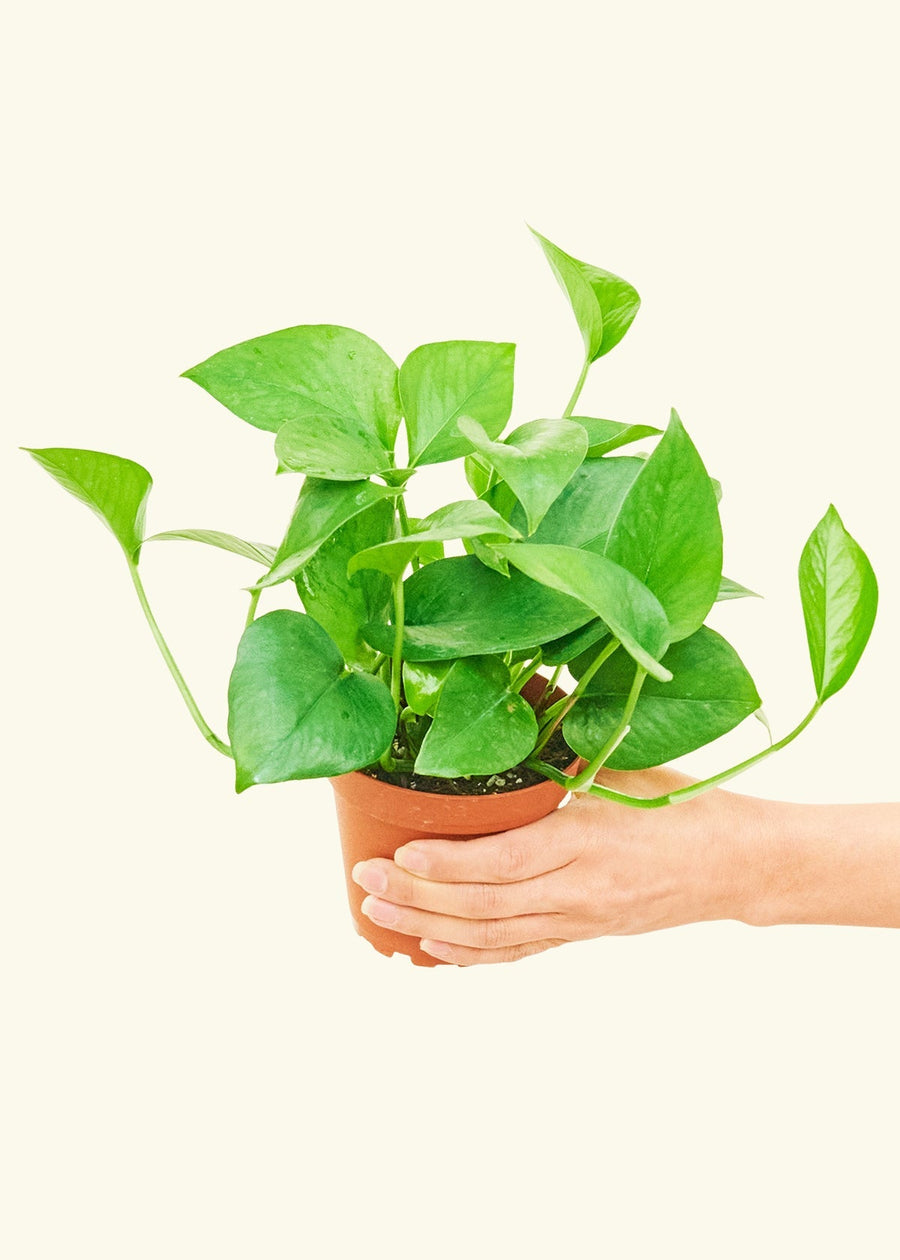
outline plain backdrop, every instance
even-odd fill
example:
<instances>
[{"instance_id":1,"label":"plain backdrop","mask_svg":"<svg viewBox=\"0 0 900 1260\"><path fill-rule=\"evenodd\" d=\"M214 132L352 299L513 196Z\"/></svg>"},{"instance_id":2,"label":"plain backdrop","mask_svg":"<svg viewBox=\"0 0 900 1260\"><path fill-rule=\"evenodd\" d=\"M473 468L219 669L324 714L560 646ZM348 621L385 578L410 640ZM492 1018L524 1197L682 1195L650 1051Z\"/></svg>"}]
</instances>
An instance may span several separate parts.
<instances>
[{"instance_id":1,"label":"plain backdrop","mask_svg":"<svg viewBox=\"0 0 900 1260\"><path fill-rule=\"evenodd\" d=\"M726 572L766 597L722 607L715 618L752 669L777 734L805 713L813 696L795 576L802 543L831 500L871 557L883 589L878 624L858 674L795 745L733 786L747 792L804 801L896 798L900 560L897 523L898 316L896 15L887 3L557 3L211 4L190 0L139 7L88 0L23 8L11 22L5 56L4 396L4 802L2 905L3 1254L11 1260L136 1260L514 1257L897 1257L899 934L877 930L713 924L568 946L506 968L420 970L376 954L352 932L327 783L296 783L233 794L230 767L198 738L146 630L114 540L15 447L71 444L130 456L153 472L150 530L201 526L277 542L297 484L274 476L270 437L243 424L178 374L225 345L295 323L336 322L364 330L399 361L416 344L450 337L517 342L516 422L560 413L580 367L580 337L526 222L578 256L629 278L644 306L626 341L594 369L582 398L585 413L662 425L674 404L725 492ZM145 578L160 620L208 718L222 732L226 684L254 567L189 543L157 543L145 550ZM703 774L760 745L761 727L753 723L683 766ZM446 502L461 487L439 468L414 493Z\"/></svg>"}]
</instances>

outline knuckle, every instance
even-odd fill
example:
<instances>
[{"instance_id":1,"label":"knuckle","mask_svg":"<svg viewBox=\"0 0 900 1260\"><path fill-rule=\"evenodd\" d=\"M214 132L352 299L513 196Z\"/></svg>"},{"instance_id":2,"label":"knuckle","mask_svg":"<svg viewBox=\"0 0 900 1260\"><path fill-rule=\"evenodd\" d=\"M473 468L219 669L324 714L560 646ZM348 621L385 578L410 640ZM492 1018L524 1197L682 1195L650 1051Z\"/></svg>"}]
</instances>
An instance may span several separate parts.
<instances>
[{"instance_id":1,"label":"knuckle","mask_svg":"<svg viewBox=\"0 0 900 1260\"><path fill-rule=\"evenodd\" d=\"M468 896L468 908L472 917L487 919L495 918L499 912L502 895L501 886L490 884L477 884L472 886Z\"/></svg>"},{"instance_id":2,"label":"knuckle","mask_svg":"<svg viewBox=\"0 0 900 1260\"><path fill-rule=\"evenodd\" d=\"M508 931L505 920L499 919L488 919L481 922L478 932L479 946L486 949L496 949L503 948L506 944L508 936Z\"/></svg>"},{"instance_id":3,"label":"knuckle","mask_svg":"<svg viewBox=\"0 0 900 1260\"><path fill-rule=\"evenodd\" d=\"M521 844L513 843L507 843L500 848L497 860L497 867L500 878L505 881L515 881L522 877L527 867L527 855Z\"/></svg>"}]
</instances>

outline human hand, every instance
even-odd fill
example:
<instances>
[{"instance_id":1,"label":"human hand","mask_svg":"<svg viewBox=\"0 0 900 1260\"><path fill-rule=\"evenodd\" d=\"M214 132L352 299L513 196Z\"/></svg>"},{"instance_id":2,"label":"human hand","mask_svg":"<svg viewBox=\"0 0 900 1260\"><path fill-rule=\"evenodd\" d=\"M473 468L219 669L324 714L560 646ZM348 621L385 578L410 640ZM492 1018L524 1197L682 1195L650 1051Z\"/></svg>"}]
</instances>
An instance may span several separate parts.
<instances>
[{"instance_id":1,"label":"human hand","mask_svg":"<svg viewBox=\"0 0 900 1260\"><path fill-rule=\"evenodd\" d=\"M398 849L394 859L375 859L357 864L352 877L369 895L361 908L375 923L421 939L421 948L436 958L461 965L512 961L564 943L609 934L635 934L702 920L744 917L752 905L762 880L752 849L763 829L766 802L717 790L671 807L645 810L581 796L534 824L496 835L464 841L436 839L415 840ZM628 773L604 772L599 781L633 795L652 797L688 784L690 780L668 769Z\"/></svg>"}]
</instances>

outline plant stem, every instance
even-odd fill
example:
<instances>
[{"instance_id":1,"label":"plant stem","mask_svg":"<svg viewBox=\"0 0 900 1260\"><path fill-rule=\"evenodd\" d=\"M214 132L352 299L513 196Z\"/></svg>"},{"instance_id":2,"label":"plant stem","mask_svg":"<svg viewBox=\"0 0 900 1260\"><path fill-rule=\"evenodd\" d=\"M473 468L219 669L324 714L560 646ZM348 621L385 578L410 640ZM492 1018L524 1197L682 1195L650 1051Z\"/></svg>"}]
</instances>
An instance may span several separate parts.
<instances>
[{"instance_id":1,"label":"plant stem","mask_svg":"<svg viewBox=\"0 0 900 1260\"><path fill-rule=\"evenodd\" d=\"M570 791L581 792L591 785L595 776L620 744L630 730L630 724L647 672L638 666L620 721L610 737L595 757L571 780Z\"/></svg>"},{"instance_id":2,"label":"plant stem","mask_svg":"<svg viewBox=\"0 0 900 1260\"><path fill-rule=\"evenodd\" d=\"M590 366L590 362L586 357L582 369L572 394L567 405L563 412L563 418L567 418L571 416L583 388Z\"/></svg>"},{"instance_id":3,"label":"plant stem","mask_svg":"<svg viewBox=\"0 0 900 1260\"><path fill-rule=\"evenodd\" d=\"M252 589L250 592L250 600L249 607L245 624L245 628L253 622L261 593L261 589Z\"/></svg>"},{"instance_id":4,"label":"plant stem","mask_svg":"<svg viewBox=\"0 0 900 1260\"><path fill-rule=\"evenodd\" d=\"M539 719L542 719L544 715L546 702L553 693L556 688L564 666L563 664L559 664L555 668L549 680L547 680L544 692L537 703L535 711Z\"/></svg>"},{"instance_id":5,"label":"plant stem","mask_svg":"<svg viewBox=\"0 0 900 1260\"><path fill-rule=\"evenodd\" d=\"M391 672L391 694L398 712L400 711L400 697L402 670L402 656L405 615L403 581L402 575L395 580L393 592L394 598L394 617L395 633Z\"/></svg>"},{"instance_id":6,"label":"plant stem","mask_svg":"<svg viewBox=\"0 0 900 1260\"><path fill-rule=\"evenodd\" d=\"M536 673L542 663L540 650L528 665L523 662L518 671L513 674L510 685L511 689L520 692L525 685Z\"/></svg>"},{"instance_id":7,"label":"plant stem","mask_svg":"<svg viewBox=\"0 0 900 1260\"><path fill-rule=\"evenodd\" d=\"M219 752L228 757L233 757L230 747L216 736L203 717L181 673L164 638L153 614L136 564L128 557L127 562L134 586L143 612L159 649L194 721L204 738Z\"/></svg>"},{"instance_id":8,"label":"plant stem","mask_svg":"<svg viewBox=\"0 0 900 1260\"><path fill-rule=\"evenodd\" d=\"M689 800L735 777L788 745L808 726L823 705L818 700L801 722L787 735L777 742L730 768L706 779L659 797L651 798L639 798L623 794L594 783L588 789L589 795L638 808L657 808ZM530 766L565 788L572 790L573 780L552 766L534 759L527 762Z\"/></svg>"},{"instance_id":9,"label":"plant stem","mask_svg":"<svg viewBox=\"0 0 900 1260\"><path fill-rule=\"evenodd\" d=\"M605 662L620 646L619 640L613 638L606 643L578 682L572 693L546 710L540 733L539 740L534 751L535 756L540 753L552 737L558 727L581 697L595 674ZM553 680L554 687L559 672L561 665Z\"/></svg>"}]
</instances>

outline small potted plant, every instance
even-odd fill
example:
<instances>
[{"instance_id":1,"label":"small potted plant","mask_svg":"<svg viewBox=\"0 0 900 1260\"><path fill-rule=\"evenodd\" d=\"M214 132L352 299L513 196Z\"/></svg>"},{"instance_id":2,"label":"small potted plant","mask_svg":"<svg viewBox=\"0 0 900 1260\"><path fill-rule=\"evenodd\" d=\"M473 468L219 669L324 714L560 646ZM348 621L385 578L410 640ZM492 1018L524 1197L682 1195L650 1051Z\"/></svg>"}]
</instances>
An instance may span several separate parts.
<instances>
[{"instance_id":1,"label":"small potted plant","mask_svg":"<svg viewBox=\"0 0 900 1260\"><path fill-rule=\"evenodd\" d=\"M334 786L352 908L359 929L378 949L435 965L409 938L375 927L358 912L362 894L348 877L355 861L388 855L413 835L473 836L521 825L551 811L568 792L590 793L643 808L671 805L725 781L790 743L849 678L869 638L877 603L876 579L864 553L830 506L803 548L798 575L816 693L811 707L796 728L748 759L688 788L651 800L628 798L593 781L601 767L635 769L657 765L707 744L762 709L755 685L735 650L705 622L715 602L752 594L723 575L719 491L675 411L664 430L578 414L578 400L590 367L619 343L639 311L639 295L626 280L574 258L534 233L574 312L584 343L583 367L561 415L525 420L504 435L513 403L514 345L477 340L422 344L398 367L373 340L347 327L307 324L244 340L183 373L246 422L273 435L279 472L304 477L281 544L266 547L214 530L190 529L145 536L144 514L152 477L140 464L109 454L63 447L29 451L56 480L98 514L118 540L149 627L197 726L216 750L234 761L236 787L328 776ZM228 687L228 742L214 734L202 716L153 616L138 568L142 546L163 539L190 539L241 554L260 566ZM420 467L461 459L472 497L438 506L422 519L407 514L406 489ZM258 613L260 596L282 582L294 585L300 607ZM654 440L652 453L632 453L635 441Z\"/></svg>"}]
</instances>

